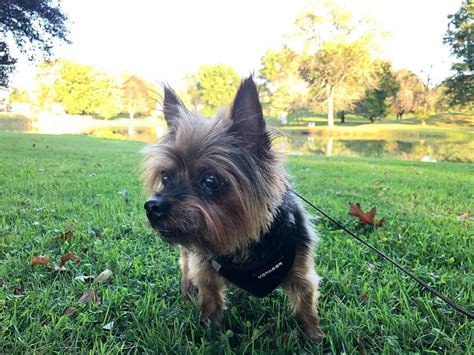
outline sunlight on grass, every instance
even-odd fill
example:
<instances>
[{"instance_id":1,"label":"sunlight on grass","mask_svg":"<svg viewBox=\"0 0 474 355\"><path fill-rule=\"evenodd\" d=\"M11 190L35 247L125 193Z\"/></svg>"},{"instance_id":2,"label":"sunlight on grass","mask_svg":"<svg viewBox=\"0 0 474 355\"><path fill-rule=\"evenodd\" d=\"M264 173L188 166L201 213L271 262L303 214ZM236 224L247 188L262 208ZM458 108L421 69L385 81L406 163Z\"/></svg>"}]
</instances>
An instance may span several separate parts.
<instances>
[{"instance_id":1,"label":"sunlight on grass","mask_svg":"<svg viewBox=\"0 0 474 355\"><path fill-rule=\"evenodd\" d=\"M465 318L435 298L421 290L411 281L323 219L316 221L321 238L316 254L318 272L322 275L320 310L323 329L328 336L320 345L308 342L287 307L286 296L280 291L263 299L254 298L235 288L229 292L229 308L226 313L223 332L199 324L199 311L196 304L183 302L180 295L180 280L177 250L162 243L146 224L143 209L144 196L137 168L143 143L95 139L90 137L0 134L0 291L0 349L6 353L94 352L106 353L127 352L180 353L241 352L354 353L362 351L369 353L421 351L468 353L472 343L472 333ZM298 191L367 240L409 268L460 304L469 307L471 296L473 257L471 248L472 206L473 165L450 163L429 164L381 159L291 157L287 163ZM362 227L347 215L349 202L360 202L363 208L377 207L379 217L385 217L385 225L377 229ZM67 271L59 272L48 266L30 267L31 257L44 254L55 260L70 251L81 258L81 263L66 265ZM105 269L113 271L108 282L95 286L81 281L80 276L97 275ZM90 288L96 288L102 303L78 303L79 298ZM58 238L72 226L74 231L71 239ZM71 315L64 314L70 307L76 311Z\"/></svg>"}]
</instances>

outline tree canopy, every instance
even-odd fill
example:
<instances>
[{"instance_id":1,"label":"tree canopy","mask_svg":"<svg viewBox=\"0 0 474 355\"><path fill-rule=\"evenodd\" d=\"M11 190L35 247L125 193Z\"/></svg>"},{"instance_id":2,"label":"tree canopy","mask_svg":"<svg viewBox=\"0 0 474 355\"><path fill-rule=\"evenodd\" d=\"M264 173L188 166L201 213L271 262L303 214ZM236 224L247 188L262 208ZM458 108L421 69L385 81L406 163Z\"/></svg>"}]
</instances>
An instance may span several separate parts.
<instances>
[{"instance_id":1,"label":"tree canopy","mask_svg":"<svg viewBox=\"0 0 474 355\"><path fill-rule=\"evenodd\" d=\"M236 92L240 82L240 77L236 71L232 68L224 65L204 65L199 68L197 73L187 76L187 83L188 93L191 99L192 105L206 116L213 116L219 108L224 106L230 104Z\"/></svg>"},{"instance_id":2,"label":"tree canopy","mask_svg":"<svg viewBox=\"0 0 474 355\"><path fill-rule=\"evenodd\" d=\"M61 60L49 63L43 63L40 67L36 79L38 86L38 103L40 107L44 109L49 107L55 103L60 103L67 113L75 115L80 114L90 114L99 116L107 119L115 116L121 112L119 87L113 78L109 77L106 73L99 72L90 66L80 64L70 61Z\"/></svg>"},{"instance_id":3,"label":"tree canopy","mask_svg":"<svg viewBox=\"0 0 474 355\"><path fill-rule=\"evenodd\" d=\"M143 80L135 75L131 75L123 81L121 88L121 93L122 103L126 111L129 113L130 119L134 118L135 114L147 114L152 111L155 106L155 102L152 95L153 95L151 87Z\"/></svg>"},{"instance_id":4,"label":"tree canopy","mask_svg":"<svg viewBox=\"0 0 474 355\"><path fill-rule=\"evenodd\" d=\"M14 70L18 59L15 54L16 50L20 53L24 55L30 60L45 59L50 57L55 41L63 41L67 42L68 30L66 26L67 19L66 15L62 12L59 1L51 0L5 0L0 2L0 32L5 35L0 39L0 87L7 87L9 82L9 77Z\"/></svg>"},{"instance_id":5,"label":"tree canopy","mask_svg":"<svg viewBox=\"0 0 474 355\"><path fill-rule=\"evenodd\" d=\"M464 0L459 10L454 14L447 16L450 20L447 31L444 37L444 43L451 47L451 54L459 60L452 65L453 75L444 82L452 105L466 105L464 104L474 105L474 3L470 0Z\"/></svg>"},{"instance_id":6,"label":"tree canopy","mask_svg":"<svg viewBox=\"0 0 474 355\"><path fill-rule=\"evenodd\" d=\"M376 77L374 73L374 59L373 54L377 49L375 38L377 32L370 20L354 19L352 14L341 6L330 2L318 2L313 4L296 19L294 29L288 37L290 47L298 53L299 69L300 77L307 83L309 92L309 107L313 109L321 108L321 103L327 103L328 121L329 126L334 125L334 107L345 109L353 107L356 101L362 98L366 89L376 85Z\"/></svg>"},{"instance_id":7,"label":"tree canopy","mask_svg":"<svg viewBox=\"0 0 474 355\"><path fill-rule=\"evenodd\" d=\"M398 112L409 113L415 112L417 108L421 105L424 98L426 88L424 84L417 75L408 70L403 69L396 72L395 74L395 78L399 88L393 102L394 109Z\"/></svg>"},{"instance_id":8,"label":"tree canopy","mask_svg":"<svg viewBox=\"0 0 474 355\"><path fill-rule=\"evenodd\" d=\"M386 116L389 111L391 102L392 102L400 87L392 71L391 63L379 61L375 64L377 76L377 86L372 89L366 90L364 98L356 103L355 108L355 113L367 118L373 122L375 118L381 118Z\"/></svg>"},{"instance_id":9,"label":"tree canopy","mask_svg":"<svg viewBox=\"0 0 474 355\"><path fill-rule=\"evenodd\" d=\"M281 50L267 50L261 60L261 67L259 73L259 78L263 81L262 99L265 113L272 116L290 113L306 107L307 99L307 86L300 76L299 71L299 67L298 54L286 46Z\"/></svg>"}]
</instances>

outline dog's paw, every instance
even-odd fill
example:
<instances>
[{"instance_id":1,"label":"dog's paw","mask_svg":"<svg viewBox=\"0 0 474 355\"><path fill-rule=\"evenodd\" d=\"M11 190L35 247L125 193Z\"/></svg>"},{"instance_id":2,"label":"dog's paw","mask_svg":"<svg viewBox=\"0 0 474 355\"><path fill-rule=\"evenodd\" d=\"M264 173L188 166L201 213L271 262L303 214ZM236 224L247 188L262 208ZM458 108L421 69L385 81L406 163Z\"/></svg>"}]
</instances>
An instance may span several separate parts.
<instances>
[{"instance_id":1,"label":"dog's paw","mask_svg":"<svg viewBox=\"0 0 474 355\"><path fill-rule=\"evenodd\" d=\"M218 329L222 329L223 312L217 312L217 313L206 316L201 316L201 322L207 325L207 326L211 326L216 328Z\"/></svg>"},{"instance_id":2,"label":"dog's paw","mask_svg":"<svg viewBox=\"0 0 474 355\"><path fill-rule=\"evenodd\" d=\"M319 342L321 342L326 336L324 332L318 327L312 327L314 328L306 329L306 333L308 337L314 341Z\"/></svg>"}]
</instances>

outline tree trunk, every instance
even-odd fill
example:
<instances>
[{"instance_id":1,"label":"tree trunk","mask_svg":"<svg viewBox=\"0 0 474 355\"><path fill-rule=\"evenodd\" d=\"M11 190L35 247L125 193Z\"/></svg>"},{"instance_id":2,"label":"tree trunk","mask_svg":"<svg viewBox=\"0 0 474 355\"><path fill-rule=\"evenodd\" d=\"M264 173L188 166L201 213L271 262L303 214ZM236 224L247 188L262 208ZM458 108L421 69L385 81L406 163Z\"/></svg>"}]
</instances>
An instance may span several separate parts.
<instances>
[{"instance_id":1,"label":"tree trunk","mask_svg":"<svg viewBox=\"0 0 474 355\"><path fill-rule=\"evenodd\" d=\"M131 121L128 129L128 133L130 137L134 137L135 135L134 118L134 112L130 111L129 112L129 116Z\"/></svg>"},{"instance_id":2,"label":"tree trunk","mask_svg":"<svg viewBox=\"0 0 474 355\"><path fill-rule=\"evenodd\" d=\"M329 90L328 103L328 125L329 127L333 127L334 125L334 107L333 88L330 88Z\"/></svg>"},{"instance_id":3,"label":"tree trunk","mask_svg":"<svg viewBox=\"0 0 474 355\"><path fill-rule=\"evenodd\" d=\"M333 138L329 138L327 143L326 150L326 156L330 157L331 155L332 157L333 148L333 144L334 142Z\"/></svg>"}]
</instances>

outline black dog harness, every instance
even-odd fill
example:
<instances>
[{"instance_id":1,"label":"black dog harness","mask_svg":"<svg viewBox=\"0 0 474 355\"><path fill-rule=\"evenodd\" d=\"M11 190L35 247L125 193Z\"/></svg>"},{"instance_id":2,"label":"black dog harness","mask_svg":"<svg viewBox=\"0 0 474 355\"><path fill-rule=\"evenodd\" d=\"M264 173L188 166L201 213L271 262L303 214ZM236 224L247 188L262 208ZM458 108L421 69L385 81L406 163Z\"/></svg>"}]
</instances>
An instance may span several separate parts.
<instances>
[{"instance_id":1,"label":"black dog harness","mask_svg":"<svg viewBox=\"0 0 474 355\"><path fill-rule=\"evenodd\" d=\"M291 269L295 259L297 244L296 236L298 231L297 223L295 223L295 217L291 211L286 210L281 205L269 232L262 236L259 241L250 246L251 255L245 262L241 263L234 262L232 256L223 256L209 260L212 267L223 277L233 284L257 297L263 297L269 294L280 285Z\"/></svg>"}]
</instances>

